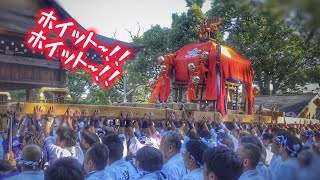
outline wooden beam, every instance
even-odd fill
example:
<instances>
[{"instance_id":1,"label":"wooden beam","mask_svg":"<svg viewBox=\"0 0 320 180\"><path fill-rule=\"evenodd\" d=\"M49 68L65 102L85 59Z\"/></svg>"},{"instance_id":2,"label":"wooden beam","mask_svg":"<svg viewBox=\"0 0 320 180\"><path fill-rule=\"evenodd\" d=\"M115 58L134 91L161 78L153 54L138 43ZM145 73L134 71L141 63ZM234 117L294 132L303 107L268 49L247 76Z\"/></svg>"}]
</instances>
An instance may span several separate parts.
<instances>
[{"instance_id":1,"label":"wooden beam","mask_svg":"<svg viewBox=\"0 0 320 180\"><path fill-rule=\"evenodd\" d=\"M45 114L51 105L52 106L56 108L56 115L64 115L68 107L69 107L74 110L78 109L82 111L82 110L86 109L88 110L90 115L91 115L95 112L94 111L98 109L100 111L100 115L103 117L117 117L119 116L121 111L123 111L127 112L132 111L134 116L134 118L143 118L146 112L149 113L153 112L156 116L157 118L162 119L166 119L167 117L167 111L164 109L144 108L138 107L114 106L92 105L70 104L61 104L39 103L24 103L20 105L22 106L22 112L28 114L33 114L34 106L38 105L45 108Z\"/></svg>"},{"instance_id":2,"label":"wooden beam","mask_svg":"<svg viewBox=\"0 0 320 180\"><path fill-rule=\"evenodd\" d=\"M233 114L228 114L224 116L224 121L227 122L232 122L233 118L233 117L237 117L237 119L241 118L243 122L249 123L252 119L255 122L260 122L271 123L271 116L267 116L251 115ZM200 120L205 116L212 119L213 120L217 120L216 117L220 114L217 112L208 112L194 111L193 114L198 120Z\"/></svg>"},{"instance_id":3,"label":"wooden beam","mask_svg":"<svg viewBox=\"0 0 320 180\"><path fill-rule=\"evenodd\" d=\"M32 66L44 67L54 69L61 69L60 66L60 61L50 60L34 58L28 57L16 56L0 54L0 62L5 63L14 64L18 64Z\"/></svg>"}]
</instances>

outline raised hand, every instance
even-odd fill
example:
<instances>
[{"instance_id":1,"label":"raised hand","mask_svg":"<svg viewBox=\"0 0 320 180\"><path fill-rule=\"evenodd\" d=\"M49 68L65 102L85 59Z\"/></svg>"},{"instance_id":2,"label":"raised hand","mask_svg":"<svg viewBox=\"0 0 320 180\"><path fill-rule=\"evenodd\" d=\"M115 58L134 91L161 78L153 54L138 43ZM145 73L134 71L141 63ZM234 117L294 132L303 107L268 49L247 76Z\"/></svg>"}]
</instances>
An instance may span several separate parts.
<instances>
[{"instance_id":1,"label":"raised hand","mask_svg":"<svg viewBox=\"0 0 320 180\"><path fill-rule=\"evenodd\" d=\"M130 118L132 121L133 117L133 112L131 111L129 111L127 115L127 118Z\"/></svg>"},{"instance_id":2,"label":"raised hand","mask_svg":"<svg viewBox=\"0 0 320 180\"><path fill-rule=\"evenodd\" d=\"M87 122L89 115L89 113L87 109L84 109L82 112L81 116L85 122L86 120Z\"/></svg>"},{"instance_id":3,"label":"raised hand","mask_svg":"<svg viewBox=\"0 0 320 180\"><path fill-rule=\"evenodd\" d=\"M77 110L73 113L73 117L79 119L81 116L81 111L79 109L75 109Z\"/></svg>"},{"instance_id":4,"label":"raised hand","mask_svg":"<svg viewBox=\"0 0 320 180\"><path fill-rule=\"evenodd\" d=\"M44 107L43 107L36 105L34 108L34 116L35 120L40 121L41 120L42 112L44 111Z\"/></svg>"},{"instance_id":5,"label":"raised hand","mask_svg":"<svg viewBox=\"0 0 320 180\"><path fill-rule=\"evenodd\" d=\"M156 120L156 117L154 113L152 111L149 115L149 120L154 121Z\"/></svg>"},{"instance_id":6,"label":"raised hand","mask_svg":"<svg viewBox=\"0 0 320 180\"><path fill-rule=\"evenodd\" d=\"M96 110L95 111L92 117L93 117L93 120L98 120L100 117L100 111L98 109Z\"/></svg>"},{"instance_id":7,"label":"raised hand","mask_svg":"<svg viewBox=\"0 0 320 180\"><path fill-rule=\"evenodd\" d=\"M69 106L64 116L66 119L72 118L73 116L73 111Z\"/></svg>"},{"instance_id":8,"label":"raised hand","mask_svg":"<svg viewBox=\"0 0 320 180\"><path fill-rule=\"evenodd\" d=\"M54 118L55 118L56 114L55 108L54 107L50 107L48 110L47 115L47 117Z\"/></svg>"},{"instance_id":9,"label":"raised hand","mask_svg":"<svg viewBox=\"0 0 320 180\"><path fill-rule=\"evenodd\" d=\"M127 114L123 111L121 111L120 114L120 120L125 120L127 118ZM132 112L131 111L131 113L132 113Z\"/></svg>"}]
</instances>

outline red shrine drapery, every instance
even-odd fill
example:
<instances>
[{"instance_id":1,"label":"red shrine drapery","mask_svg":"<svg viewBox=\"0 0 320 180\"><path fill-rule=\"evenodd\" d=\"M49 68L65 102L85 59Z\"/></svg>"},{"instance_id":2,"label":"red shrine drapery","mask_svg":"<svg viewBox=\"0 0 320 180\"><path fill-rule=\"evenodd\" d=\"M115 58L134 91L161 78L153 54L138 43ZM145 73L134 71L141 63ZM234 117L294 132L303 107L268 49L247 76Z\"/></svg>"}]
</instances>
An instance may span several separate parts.
<instances>
[{"instance_id":1,"label":"red shrine drapery","mask_svg":"<svg viewBox=\"0 0 320 180\"><path fill-rule=\"evenodd\" d=\"M241 56L236 52L230 48L225 46L221 46L221 53L219 67L221 75L221 83L220 90L221 94L219 95L217 104L217 108L222 114L226 114L226 108L225 95L226 97L225 82L226 80L231 79L243 82L245 86L247 94L248 100L248 105L249 107L248 114L252 114L253 106L253 94L252 87L253 73L250 66L251 64L252 63Z\"/></svg>"},{"instance_id":2,"label":"red shrine drapery","mask_svg":"<svg viewBox=\"0 0 320 180\"><path fill-rule=\"evenodd\" d=\"M190 44L183 47L176 52L176 57L170 61L175 69L175 80L180 81L189 82L188 67L188 63L194 63L199 59L202 52L207 51L209 52L208 69L205 100L217 100L217 110L223 114L226 114L226 99L225 101L226 94L225 81L232 79L237 81L241 81L246 89L248 100L248 114L253 114L254 98L252 88L253 73L250 67L251 63L236 52L230 48L226 46L220 46L221 50L219 61L217 63L217 47L218 45L214 42L206 42L208 43L196 44ZM170 91L168 88L170 86L166 86L166 88L159 88L157 94L160 93L160 100L166 101ZM168 84L169 82L167 78L164 83L162 82L161 84Z\"/></svg>"}]
</instances>

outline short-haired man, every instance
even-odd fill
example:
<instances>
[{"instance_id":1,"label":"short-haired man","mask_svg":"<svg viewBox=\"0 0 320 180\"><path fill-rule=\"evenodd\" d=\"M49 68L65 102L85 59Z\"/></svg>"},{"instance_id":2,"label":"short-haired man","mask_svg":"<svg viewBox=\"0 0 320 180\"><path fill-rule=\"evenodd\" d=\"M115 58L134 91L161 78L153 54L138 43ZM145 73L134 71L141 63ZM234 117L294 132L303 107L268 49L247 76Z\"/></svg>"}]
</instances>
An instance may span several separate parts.
<instances>
[{"instance_id":1,"label":"short-haired man","mask_svg":"<svg viewBox=\"0 0 320 180\"><path fill-rule=\"evenodd\" d=\"M103 144L94 144L93 146L89 148L89 149L86 153L84 163L84 169L86 174L86 178L87 180L106 179L110 179L104 170L108 162L109 150L107 146Z\"/></svg>"},{"instance_id":2,"label":"short-haired man","mask_svg":"<svg viewBox=\"0 0 320 180\"><path fill-rule=\"evenodd\" d=\"M160 145L160 151L162 152L165 164L163 165L162 172L166 175L168 180L182 179L181 178L186 174L186 169L184 165L184 162L183 157L180 151L182 145L181 140L181 136L175 131L169 131L164 134L164 135L161 140Z\"/></svg>"},{"instance_id":3,"label":"short-haired man","mask_svg":"<svg viewBox=\"0 0 320 180\"><path fill-rule=\"evenodd\" d=\"M21 164L21 167L22 173L16 176L9 178L9 180L13 180L30 179L40 180L44 178L44 173L42 170L44 157L42 149L39 146L35 145L29 145L25 147L24 147L22 151L21 157L19 160L19 164Z\"/></svg>"},{"instance_id":4,"label":"short-haired man","mask_svg":"<svg viewBox=\"0 0 320 180\"><path fill-rule=\"evenodd\" d=\"M45 180L56 180L60 179L69 180L83 180L86 178L85 177L82 165L74 158L72 157L64 157L57 160L50 166L48 168L45 173Z\"/></svg>"},{"instance_id":5,"label":"short-haired man","mask_svg":"<svg viewBox=\"0 0 320 180\"><path fill-rule=\"evenodd\" d=\"M84 150L85 151L86 151L96 143L100 143L100 139L99 139L98 135L95 134L95 133L88 131L83 131L81 134L81 146Z\"/></svg>"},{"instance_id":6,"label":"short-haired man","mask_svg":"<svg viewBox=\"0 0 320 180\"><path fill-rule=\"evenodd\" d=\"M109 156L107 164L109 165L105 169L105 171L111 179L120 179L118 180L127 179L131 179L136 175L137 171L133 165L129 162L128 162L123 159L123 155L124 149L123 142L119 137L117 134L112 133L102 138L102 143L108 147L109 151Z\"/></svg>"},{"instance_id":7,"label":"short-haired man","mask_svg":"<svg viewBox=\"0 0 320 180\"><path fill-rule=\"evenodd\" d=\"M57 136L57 140L53 137L52 136L45 139L45 144L46 148L48 151L50 164L51 164L56 160L62 157L73 157L77 159L82 165L84 158L83 152L77 143L77 135L76 131L73 130L68 128L61 128L56 131Z\"/></svg>"},{"instance_id":8,"label":"short-haired man","mask_svg":"<svg viewBox=\"0 0 320 180\"><path fill-rule=\"evenodd\" d=\"M243 170L241 161L240 160L232 149L229 148L224 146L216 146L218 147L211 148L206 151L203 156L204 167L204 171L203 176L204 176L204 180L238 180ZM232 169L232 172L230 172L230 169Z\"/></svg>"},{"instance_id":9,"label":"short-haired man","mask_svg":"<svg viewBox=\"0 0 320 180\"><path fill-rule=\"evenodd\" d=\"M54 136L49 136L51 127L55 117L55 109L51 106L48 111L46 122L44 128L44 133L46 138L45 141L45 146L48 152L50 165L55 161L60 158L63 157L73 157L78 160L80 164L82 164L84 159L84 155L80 147L77 142L78 142L77 132L73 129L71 121L72 113L71 109L69 107L64 117L61 118L58 125L58 129L56 132L57 138L53 137ZM63 125L66 120L66 123L69 128L63 127L61 126Z\"/></svg>"},{"instance_id":10,"label":"short-haired man","mask_svg":"<svg viewBox=\"0 0 320 180\"><path fill-rule=\"evenodd\" d=\"M265 180L258 172L256 169L261 157L261 152L258 146L255 145L251 143L241 143L240 147L238 148L237 153L238 156L242 162L243 166L243 173L240 177L239 180Z\"/></svg>"}]
</instances>

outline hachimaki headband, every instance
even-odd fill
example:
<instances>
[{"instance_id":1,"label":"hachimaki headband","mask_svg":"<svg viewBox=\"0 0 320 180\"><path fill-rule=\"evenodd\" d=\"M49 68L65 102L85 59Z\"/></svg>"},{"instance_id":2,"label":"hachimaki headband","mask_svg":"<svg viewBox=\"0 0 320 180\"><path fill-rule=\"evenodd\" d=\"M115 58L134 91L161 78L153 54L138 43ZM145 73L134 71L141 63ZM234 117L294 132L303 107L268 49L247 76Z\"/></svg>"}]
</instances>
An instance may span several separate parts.
<instances>
[{"instance_id":1,"label":"hachimaki headband","mask_svg":"<svg viewBox=\"0 0 320 180\"><path fill-rule=\"evenodd\" d=\"M304 130L302 134L308 138L312 138L313 136L312 132L307 130L305 130L305 132Z\"/></svg>"},{"instance_id":2,"label":"hachimaki headband","mask_svg":"<svg viewBox=\"0 0 320 180\"><path fill-rule=\"evenodd\" d=\"M194 155L193 157L189 151L189 156L201 167L203 167L203 165L198 161L194 158ZM187 148L183 148L181 151L181 152L183 155L187 152Z\"/></svg>"},{"instance_id":3,"label":"hachimaki headband","mask_svg":"<svg viewBox=\"0 0 320 180\"><path fill-rule=\"evenodd\" d=\"M215 141L211 138L209 139L205 138L201 138L201 141L206 144L209 148L214 147L218 146L217 145Z\"/></svg>"},{"instance_id":4,"label":"hachimaki headband","mask_svg":"<svg viewBox=\"0 0 320 180\"><path fill-rule=\"evenodd\" d=\"M224 142L222 138L218 138L217 143L219 145L227 147L227 146Z\"/></svg>"},{"instance_id":5,"label":"hachimaki headband","mask_svg":"<svg viewBox=\"0 0 320 180\"><path fill-rule=\"evenodd\" d=\"M37 161L27 161L21 158L21 154L20 157L16 160L18 160L18 164L27 166L32 167L34 168L32 169L34 169L41 164L42 161L43 163L44 156L42 151L41 156L41 158Z\"/></svg>"},{"instance_id":6,"label":"hachimaki headband","mask_svg":"<svg viewBox=\"0 0 320 180\"><path fill-rule=\"evenodd\" d=\"M301 145L299 144L297 144L293 145L293 149L290 148L287 143L288 142L287 138L286 138L283 136L277 136L276 139L278 142L280 144L285 146L287 150L291 152L290 156L295 157L301 149Z\"/></svg>"}]
</instances>

